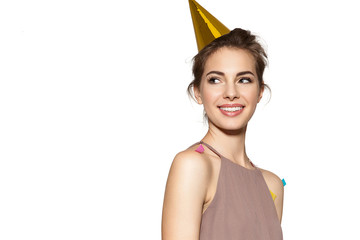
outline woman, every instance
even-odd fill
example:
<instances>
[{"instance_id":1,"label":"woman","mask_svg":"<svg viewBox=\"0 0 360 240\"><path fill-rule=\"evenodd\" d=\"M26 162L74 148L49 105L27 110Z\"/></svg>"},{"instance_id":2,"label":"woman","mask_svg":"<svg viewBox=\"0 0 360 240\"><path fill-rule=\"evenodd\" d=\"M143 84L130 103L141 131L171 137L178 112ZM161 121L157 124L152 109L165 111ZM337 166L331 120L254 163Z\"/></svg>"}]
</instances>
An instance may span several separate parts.
<instances>
[{"instance_id":1,"label":"woman","mask_svg":"<svg viewBox=\"0 0 360 240\"><path fill-rule=\"evenodd\" d=\"M262 97L265 86L263 79L263 74L266 63L266 54L261 45L257 42L256 37L249 32L241 29L235 29L229 33L218 38L203 48L194 58L193 71L194 79L189 86L188 90L193 89L194 97L198 103L203 105L208 121L208 132L200 142L177 154L173 161L169 174L165 192L162 223L162 240L173 240L178 239L195 240L262 239L282 239L281 223L283 199L283 183L275 174L257 167L251 162L246 153L245 146L245 138L247 125ZM273 201L272 195L276 196Z\"/></svg>"}]
</instances>

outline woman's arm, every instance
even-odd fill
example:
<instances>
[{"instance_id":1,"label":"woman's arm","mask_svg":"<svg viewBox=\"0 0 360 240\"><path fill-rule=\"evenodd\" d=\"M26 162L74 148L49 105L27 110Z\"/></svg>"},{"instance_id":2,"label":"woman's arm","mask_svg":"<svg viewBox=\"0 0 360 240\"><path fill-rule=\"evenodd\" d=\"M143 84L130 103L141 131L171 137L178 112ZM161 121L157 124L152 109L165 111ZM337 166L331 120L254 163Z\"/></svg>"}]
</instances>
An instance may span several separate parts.
<instances>
[{"instance_id":1,"label":"woman's arm","mask_svg":"<svg viewBox=\"0 0 360 240\"><path fill-rule=\"evenodd\" d=\"M210 176L208 167L204 158L198 153L187 150L178 154L175 158L170 169L165 191L162 220L162 240L198 240L199 238L200 225L202 214L202 210L207 188L208 181Z\"/></svg>"},{"instance_id":2,"label":"woman's arm","mask_svg":"<svg viewBox=\"0 0 360 240\"><path fill-rule=\"evenodd\" d=\"M276 196L274 202L279 220L281 223L282 216L283 206L284 188L282 180L276 175L273 173L269 171L262 169L261 168L262 173L267 184L270 191L271 190Z\"/></svg>"}]
</instances>

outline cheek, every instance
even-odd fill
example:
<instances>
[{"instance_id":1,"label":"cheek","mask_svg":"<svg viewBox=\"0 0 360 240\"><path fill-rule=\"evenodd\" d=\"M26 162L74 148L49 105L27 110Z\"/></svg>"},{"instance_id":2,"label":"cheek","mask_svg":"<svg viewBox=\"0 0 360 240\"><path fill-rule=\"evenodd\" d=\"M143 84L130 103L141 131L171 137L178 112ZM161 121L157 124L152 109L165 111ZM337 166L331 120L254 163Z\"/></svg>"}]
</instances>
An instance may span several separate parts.
<instances>
[{"instance_id":1,"label":"cheek","mask_svg":"<svg viewBox=\"0 0 360 240\"><path fill-rule=\"evenodd\" d=\"M202 98L204 106L207 105L217 104L216 103L216 101L222 96L221 91L220 91L217 89L208 88L204 88L202 92Z\"/></svg>"},{"instance_id":2,"label":"cheek","mask_svg":"<svg viewBox=\"0 0 360 240\"><path fill-rule=\"evenodd\" d=\"M249 91L247 91L243 92L243 96L249 101L247 102L256 103L257 103L259 98L259 93L258 89L249 89Z\"/></svg>"}]
</instances>

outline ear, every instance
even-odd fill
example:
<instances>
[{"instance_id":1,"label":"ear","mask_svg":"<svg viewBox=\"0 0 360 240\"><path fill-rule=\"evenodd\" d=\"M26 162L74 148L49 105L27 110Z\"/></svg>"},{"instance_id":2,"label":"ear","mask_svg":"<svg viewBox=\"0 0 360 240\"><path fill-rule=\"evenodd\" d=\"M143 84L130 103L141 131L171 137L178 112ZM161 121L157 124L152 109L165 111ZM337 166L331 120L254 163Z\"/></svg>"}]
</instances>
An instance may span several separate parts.
<instances>
[{"instance_id":1,"label":"ear","mask_svg":"<svg viewBox=\"0 0 360 240\"><path fill-rule=\"evenodd\" d=\"M194 86L193 88L194 92L194 94L195 98L198 103L198 104L202 104L201 94L199 88Z\"/></svg>"},{"instance_id":2,"label":"ear","mask_svg":"<svg viewBox=\"0 0 360 240\"><path fill-rule=\"evenodd\" d=\"M258 98L258 104L262 98L265 86L265 85L263 81L262 84L261 84Z\"/></svg>"}]
</instances>

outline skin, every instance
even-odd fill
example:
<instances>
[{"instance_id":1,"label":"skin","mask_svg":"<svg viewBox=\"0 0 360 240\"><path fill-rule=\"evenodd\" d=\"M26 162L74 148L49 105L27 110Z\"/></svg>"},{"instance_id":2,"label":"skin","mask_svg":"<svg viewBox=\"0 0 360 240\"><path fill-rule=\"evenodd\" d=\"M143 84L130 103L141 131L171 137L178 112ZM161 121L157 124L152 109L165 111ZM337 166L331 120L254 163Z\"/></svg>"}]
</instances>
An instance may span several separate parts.
<instances>
[{"instance_id":1,"label":"skin","mask_svg":"<svg viewBox=\"0 0 360 240\"><path fill-rule=\"evenodd\" d=\"M245 137L247 125L255 111L257 104L261 100L264 88L260 86L256 75L254 58L246 50L224 47L215 52L207 59L199 88L194 88L195 97L199 104L203 104L208 117L209 127L208 132L202 140L212 146L228 159L246 168L253 169L245 149ZM176 155L171 166L166 187L164 200L162 222L162 240L178 240L182 239L193 240L198 240L202 215L210 204L215 194L220 168L219 157L205 147L205 152L201 155L194 150L199 146L194 146ZM283 185L281 180L274 174L266 170L260 169L268 186L277 197L274 201L280 223L281 222L283 203ZM235 117L225 116L219 109L218 105L236 103L244 105L243 112Z\"/></svg>"}]
</instances>

